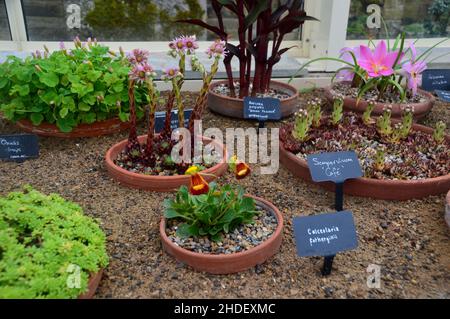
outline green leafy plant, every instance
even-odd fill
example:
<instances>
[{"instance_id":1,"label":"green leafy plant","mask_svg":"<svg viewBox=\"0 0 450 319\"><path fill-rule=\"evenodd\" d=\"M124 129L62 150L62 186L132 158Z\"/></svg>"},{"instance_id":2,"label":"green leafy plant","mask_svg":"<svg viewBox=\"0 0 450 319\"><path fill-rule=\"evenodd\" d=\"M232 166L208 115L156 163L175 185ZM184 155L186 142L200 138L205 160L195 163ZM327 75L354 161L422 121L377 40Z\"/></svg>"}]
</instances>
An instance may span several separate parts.
<instances>
[{"instance_id":1,"label":"green leafy plant","mask_svg":"<svg viewBox=\"0 0 450 319\"><path fill-rule=\"evenodd\" d=\"M221 240L223 233L229 233L242 224L249 224L253 222L253 217L259 212L256 210L254 198L244 197L244 191L242 187L234 187L230 185L225 185L220 190L214 182L209 185L209 190L206 194L196 195L190 194L186 186L182 186L177 193L175 199L166 199L164 203L165 210L164 217L167 219L179 219L183 222L178 226L177 235L182 238L201 236L207 236L216 241Z\"/></svg>"},{"instance_id":2,"label":"green leafy plant","mask_svg":"<svg viewBox=\"0 0 450 319\"><path fill-rule=\"evenodd\" d=\"M45 195L35 190L30 186L25 186L23 192L14 192L0 199L0 298L76 298L86 291L90 275L107 266L108 260L105 244L105 234L93 219L84 215L81 208L77 205L64 199L56 194ZM80 275L72 281L70 276L76 276Z\"/></svg>"},{"instance_id":3,"label":"green leafy plant","mask_svg":"<svg viewBox=\"0 0 450 319\"><path fill-rule=\"evenodd\" d=\"M402 118L402 127L400 137L401 135L401 139L406 139L408 136L411 130L413 122L414 111L414 107L407 104L403 111Z\"/></svg>"},{"instance_id":4,"label":"green leafy plant","mask_svg":"<svg viewBox=\"0 0 450 319\"><path fill-rule=\"evenodd\" d=\"M131 69L130 65L123 52L119 55L112 52L107 47L90 40L83 45L79 39L75 39L75 48L71 50L66 49L62 46L60 50L49 53L47 49L43 53L38 51L24 60L10 55L5 62L0 65L0 110L6 118L14 122L23 119L29 119L35 126L44 122L56 124L62 132L69 132L82 123L90 124L95 122L117 117L126 122L129 117L129 102L127 89L128 83L128 74ZM147 102L147 96L138 90L135 96L139 105ZM142 108L138 107L137 112L139 118L143 116Z\"/></svg>"},{"instance_id":5,"label":"green leafy plant","mask_svg":"<svg viewBox=\"0 0 450 319\"><path fill-rule=\"evenodd\" d=\"M381 146L379 146L376 151L373 162L373 168L378 171L383 171L385 168L385 148Z\"/></svg>"},{"instance_id":6,"label":"green leafy plant","mask_svg":"<svg viewBox=\"0 0 450 319\"><path fill-rule=\"evenodd\" d=\"M295 119L294 128L292 132L293 137L298 140L301 141L306 141L308 138L308 133L310 126L310 122L307 110L301 109L295 114Z\"/></svg>"}]
</instances>

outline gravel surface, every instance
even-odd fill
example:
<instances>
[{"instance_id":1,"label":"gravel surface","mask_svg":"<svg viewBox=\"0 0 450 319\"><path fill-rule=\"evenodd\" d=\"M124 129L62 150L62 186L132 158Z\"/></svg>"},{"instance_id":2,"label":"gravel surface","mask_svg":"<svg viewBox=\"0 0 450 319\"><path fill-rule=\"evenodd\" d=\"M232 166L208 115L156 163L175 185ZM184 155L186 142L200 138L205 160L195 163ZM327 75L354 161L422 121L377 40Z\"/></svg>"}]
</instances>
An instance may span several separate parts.
<instances>
[{"instance_id":1,"label":"gravel surface","mask_svg":"<svg viewBox=\"0 0 450 319\"><path fill-rule=\"evenodd\" d=\"M345 209L353 210L359 241L358 249L338 254L335 259L332 273L327 279L320 276L323 258L297 258L292 225L292 217L333 211L334 195L297 179L281 166L275 175L259 175L258 165L253 165L253 174L240 182L250 194L262 197L274 203L285 216L284 238L280 252L264 264L244 272L231 275L212 275L196 272L177 261L162 251L158 228L162 212L161 204L164 198L173 194L148 192L121 187L108 176L104 164L104 155L109 147L127 137L127 132L105 137L68 140L53 138L41 138L41 154L39 159L27 161L21 164L0 161L0 191L2 195L19 188L23 183L29 183L42 193L58 192L65 198L79 203L88 215L99 218L108 236L107 248L111 259L96 294L97 298L324 298L389 298L418 297L450 298L450 232L444 220L444 195L402 202L376 200L346 196L344 202ZM256 123L231 119L212 114L206 111L203 127L257 127ZM368 274L366 270L370 264L381 265L381 289L369 289L366 284ZM439 102L424 122L434 123L436 119L446 119L448 127L450 105ZM12 125L0 120L0 133L19 133ZM226 174L219 182L234 181L232 174ZM279 127L282 123L268 123L269 127ZM312 94L303 94L299 100L303 101ZM323 95L322 90L316 90L313 95ZM193 96L187 96L188 106Z\"/></svg>"},{"instance_id":2,"label":"gravel surface","mask_svg":"<svg viewBox=\"0 0 450 319\"><path fill-rule=\"evenodd\" d=\"M276 217L272 212L256 206L259 213L253 219L253 223L242 225L224 235L221 240L216 242L209 240L207 236L197 237L181 238L177 236L176 232L180 221L169 221L166 229L166 233L171 241L177 245L188 250L200 253L215 254L228 254L245 251L259 245L263 242L270 238L275 231L278 225Z\"/></svg>"}]
</instances>

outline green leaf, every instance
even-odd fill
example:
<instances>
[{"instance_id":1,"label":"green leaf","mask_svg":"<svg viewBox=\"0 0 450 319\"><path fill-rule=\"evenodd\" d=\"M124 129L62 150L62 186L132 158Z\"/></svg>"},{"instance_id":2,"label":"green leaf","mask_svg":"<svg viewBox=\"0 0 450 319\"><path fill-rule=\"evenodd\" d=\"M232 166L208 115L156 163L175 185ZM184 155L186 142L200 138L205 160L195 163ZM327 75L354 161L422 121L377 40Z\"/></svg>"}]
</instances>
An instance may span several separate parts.
<instances>
[{"instance_id":1,"label":"green leaf","mask_svg":"<svg viewBox=\"0 0 450 319\"><path fill-rule=\"evenodd\" d=\"M5 78L0 78L0 89L4 88L9 82L8 78L4 77Z\"/></svg>"},{"instance_id":2,"label":"green leaf","mask_svg":"<svg viewBox=\"0 0 450 319\"><path fill-rule=\"evenodd\" d=\"M59 115L62 117L60 118L65 118L69 112L69 109L65 107L64 106L61 110L60 108Z\"/></svg>"},{"instance_id":3,"label":"green leaf","mask_svg":"<svg viewBox=\"0 0 450 319\"><path fill-rule=\"evenodd\" d=\"M70 96L64 96L62 99L62 105L67 108L71 111L75 112L76 111L76 107L74 99Z\"/></svg>"},{"instance_id":4,"label":"green leaf","mask_svg":"<svg viewBox=\"0 0 450 319\"><path fill-rule=\"evenodd\" d=\"M86 76L91 82L95 82L96 81L102 76L102 72L100 71L92 70L88 72Z\"/></svg>"},{"instance_id":5,"label":"green leaf","mask_svg":"<svg viewBox=\"0 0 450 319\"><path fill-rule=\"evenodd\" d=\"M11 92L18 93L19 93L20 96L27 96L30 92L30 88L28 84L23 85L19 85L15 84L11 89Z\"/></svg>"},{"instance_id":6,"label":"green leaf","mask_svg":"<svg viewBox=\"0 0 450 319\"><path fill-rule=\"evenodd\" d=\"M41 124L44 118L44 116L40 113L32 113L30 117L31 122L32 120L33 125L37 126Z\"/></svg>"},{"instance_id":7,"label":"green leaf","mask_svg":"<svg viewBox=\"0 0 450 319\"><path fill-rule=\"evenodd\" d=\"M84 111L85 112L90 111L91 107L91 106L83 102L79 102L78 104L78 108L80 111Z\"/></svg>"},{"instance_id":8,"label":"green leaf","mask_svg":"<svg viewBox=\"0 0 450 319\"><path fill-rule=\"evenodd\" d=\"M72 131L73 128L70 121L63 119L58 119L56 122L57 127L63 132L67 133Z\"/></svg>"},{"instance_id":9,"label":"green leaf","mask_svg":"<svg viewBox=\"0 0 450 319\"><path fill-rule=\"evenodd\" d=\"M119 118L122 122L126 122L129 121L129 113L121 112L120 112L118 116Z\"/></svg>"},{"instance_id":10,"label":"green leaf","mask_svg":"<svg viewBox=\"0 0 450 319\"><path fill-rule=\"evenodd\" d=\"M181 214L176 211L176 210L168 208L168 209L165 210L164 215L165 218L168 219L179 217L183 217L185 216Z\"/></svg>"},{"instance_id":11,"label":"green leaf","mask_svg":"<svg viewBox=\"0 0 450 319\"><path fill-rule=\"evenodd\" d=\"M47 72L49 73L40 73L39 79L41 83L43 83L49 87L55 87L57 86L59 82L59 76L52 72Z\"/></svg>"},{"instance_id":12,"label":"green leaf","mask_svg":"<svg viewBox=\"0 0 450 319\"><path fill-rule=\"evenodd\" d=\"M94 112L90 112L81 115L82 121L83 123L90 124L95 123L97 119L96 118L96 114Z\"/></svg>"},{"instance_id":13,"label":"green leaf","mask_svg":"<svg viewBox=\"0 0 450 319\"><path fill-rule=\"evenodd\" d=\"M123 91L124 87L123 83L119 82L115 84L112 87L112 89L115 91L113 92L119 93Z\"/></svg>"}]
</instances>

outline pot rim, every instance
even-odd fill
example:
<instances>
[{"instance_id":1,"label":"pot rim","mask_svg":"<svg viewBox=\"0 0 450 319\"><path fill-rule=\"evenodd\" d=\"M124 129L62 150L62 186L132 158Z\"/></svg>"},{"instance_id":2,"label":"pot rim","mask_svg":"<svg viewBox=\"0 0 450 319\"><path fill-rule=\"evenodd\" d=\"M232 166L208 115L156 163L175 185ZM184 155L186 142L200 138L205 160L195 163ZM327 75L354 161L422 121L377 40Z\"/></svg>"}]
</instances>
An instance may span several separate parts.
<instances>
[{"instance_id":1,"label":"pot rim","mask_svg":"<svg viewBox=\"0 0 450 319\"><path fill-rule=\"evenodd\" d=\"M213 88L219 85L224 83L228 83L228 80L219 80L212 83L211 83L208 89L208 94L210 94L220 98L226 99L237 102L241 102L244 100L242 99L228 96L216 93L213 90ZM293 86L289 84L282 82L274 80L270 80L270 83L273 83L284 87L291 90L294 94L287 98L283 99L280 100L280 102L292 101L298 98L299 94L298 90Z\"/></svg>"},{"instance_id":2,"label":"pot rim","mask_svg":"<svg viewBox=\"0 0 450 319\"><path fill-rule=\"evenodd\" d=\"M155 179L176 180L181 178L183 179L187 179L190 177L187 175L172 175L168 176L152 175L148 175L132 172L129 171L115 164L114 161L116 159L117 155L113 158L112 154L115 150L119 148L123 149L126 144L128 140L126 139L115 144L106 151L105 157L106 165L112 169L120 173L143 180L154 181ZM211 167L199 172L208 173L216 170L217 167L224 164L228 158L228 153L224 145L210 138L202 136L202 140L211 141L222 149L223 155L222 160ZM147 134L138 136L138 140L145 139L147 136ZM160 134L155 134L156 136ZM121 153L119 151L117 154Z\"/></svg>"},{"instance_id":3,"label":"pot rim","mask_svg":"<svg viewBox=\"0 0 450 319\"><path fill-rule=\"evenodd\" d=\"M352 180L365 182L363 183L377 184L381 186L387 185L391 186L397 184L412 186L418 185L426 183L436 183L441 181L450 179L450 172L449 174L436 177L413 180L399 180L385 179L381 179L362 177L357 178ZM283 143L280 143L280 150L286 153L286 155L301 166L309 170L308 166L306 161L298 157L293 153L289 151L284 148ZM433 129L429 127L423 125L417 124L413 124L412 130L420 131L429 134ZM450 141L450 135L445 135L446 140ZM312 183L318 184L323 182L314 182Z\"/></svg>"},{"instance_id":4,"label":"pot rim","mask_svg":"<svg viewBox=\"0 0 450 319\"><path fill-rule=\"evenodd\" d=\"M160 229L160 236L162 241L171 246L171 248L180 254L186 255L195 258L199 258L209 260L220 260L225 262L230 260L230 261L241 257L245 257L253 254L257 251L263 250L271 244L277 238L282 235L284 224L284 220L283 216L276 206L269 201L259 197L249 194L245 194L246 198L247 197L253 198L256 202L260 202L268 206L277 219L278 224L275 230L272 235L259 245L253 247L248 250L235 253L227 254L222 253L220 254L209 254L194 252L183 248L177 245L170 240L167 235L165 229L166 224L166 220L164 216L162 216L159 229Z\"/></svg>"}]
</instances>

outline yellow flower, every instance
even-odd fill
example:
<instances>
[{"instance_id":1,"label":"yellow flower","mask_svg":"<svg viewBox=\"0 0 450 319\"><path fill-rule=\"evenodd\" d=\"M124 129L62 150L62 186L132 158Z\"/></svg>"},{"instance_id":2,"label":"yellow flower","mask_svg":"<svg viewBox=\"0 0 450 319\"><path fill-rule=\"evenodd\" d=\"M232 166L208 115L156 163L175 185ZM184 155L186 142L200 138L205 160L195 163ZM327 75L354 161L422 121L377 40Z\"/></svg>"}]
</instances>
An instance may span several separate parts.
<instances>
[{"instance_id":1,"label":"yellow flower","mask_svg":"<svg viewBox=\"0 0 450 319\"><path fill-rule=\"evenodd\" d=\"M185 171L185 175L192 175L199 172L200 170L198 166L194 165L192 166L191 166Z\"/></svg>"}]
</instances>

